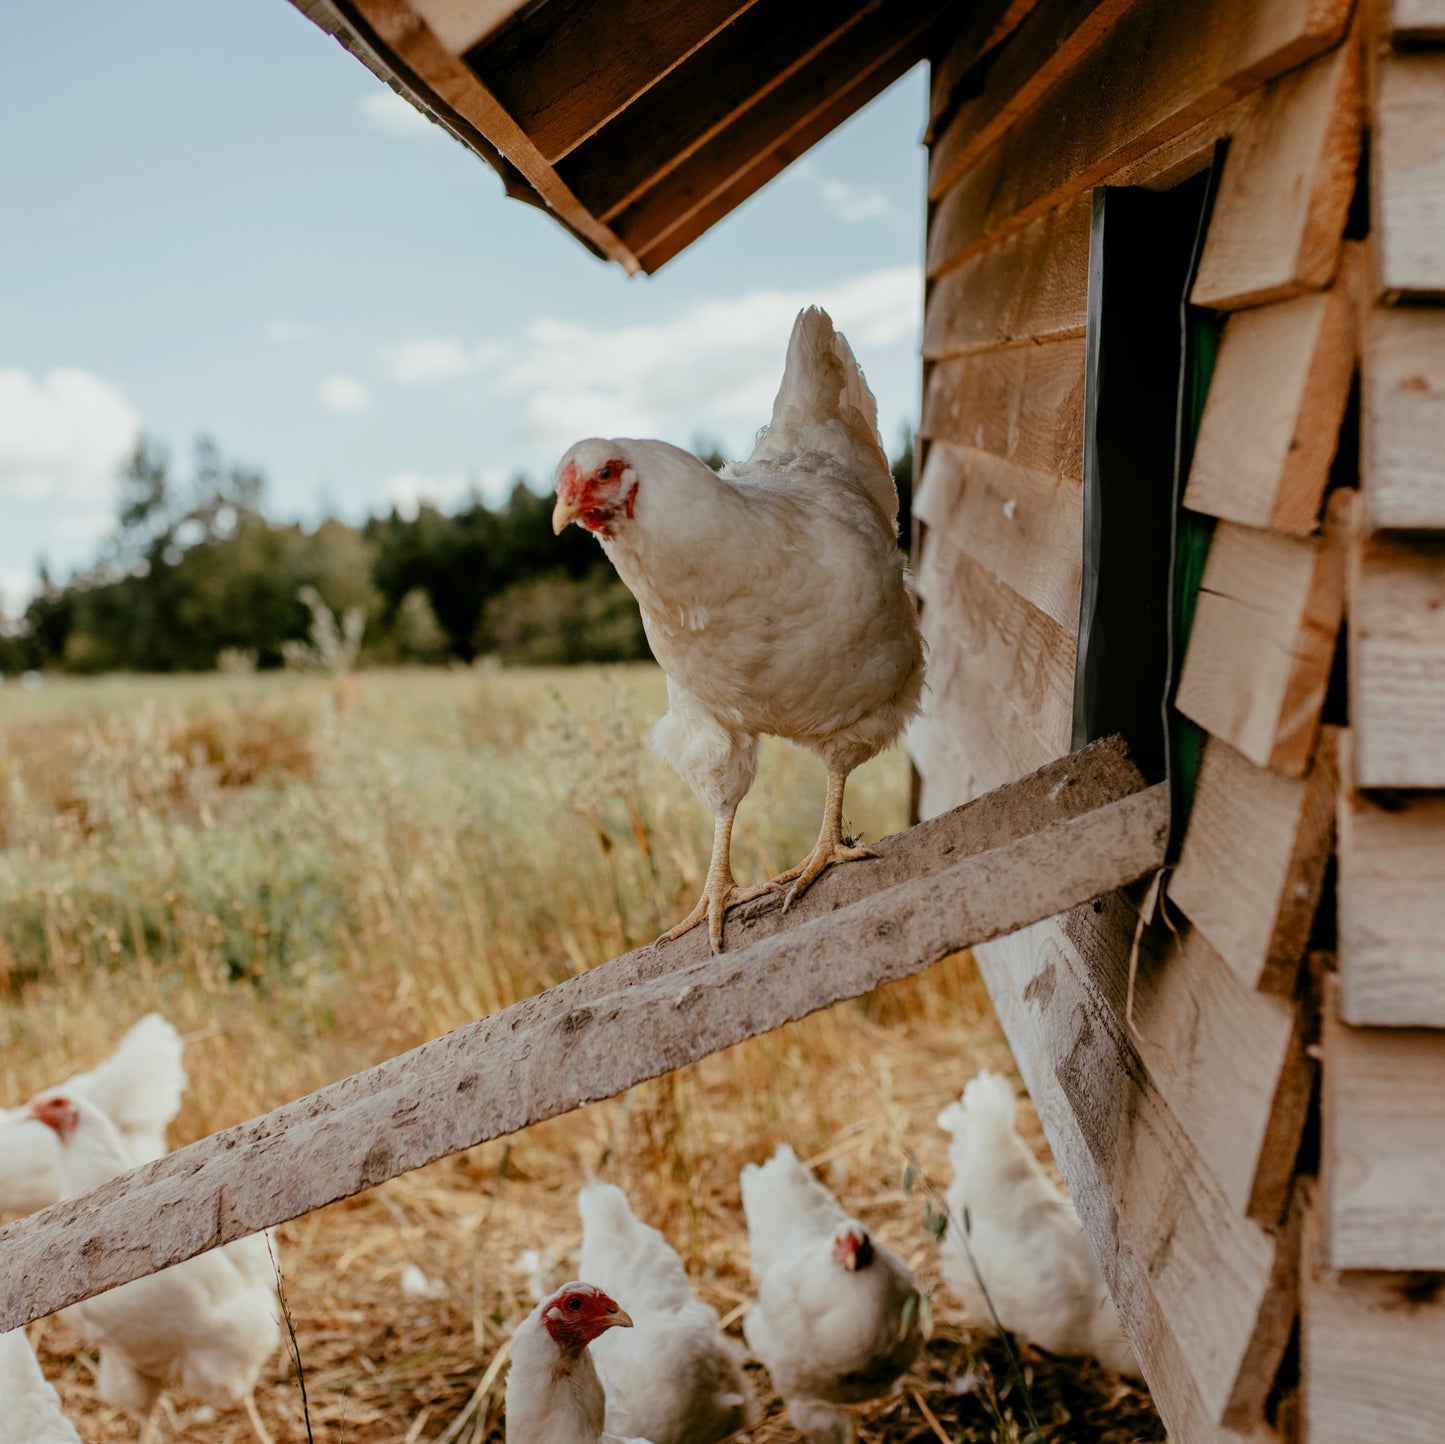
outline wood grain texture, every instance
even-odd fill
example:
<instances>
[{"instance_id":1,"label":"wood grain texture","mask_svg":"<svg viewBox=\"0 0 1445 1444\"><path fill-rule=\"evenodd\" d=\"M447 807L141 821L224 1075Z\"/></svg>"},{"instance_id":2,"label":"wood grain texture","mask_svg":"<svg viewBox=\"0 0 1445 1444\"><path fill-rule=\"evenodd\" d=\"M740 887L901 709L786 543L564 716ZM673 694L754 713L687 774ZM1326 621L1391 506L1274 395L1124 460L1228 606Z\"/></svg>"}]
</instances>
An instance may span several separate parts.
<instances>
[{"instance_id":1,"label":"wood grain texture","mask_svg":"<svg viewBox=\"0 0 1445 1444\"><path fill-rule=\"evenodd\" d=\"M1077 632L1082 564L1082 487L1077 481L1048 472L1033 471L989 454L940 442L931 447L914 503L914 515L928 526L930 535L972 559L1071 634Z\"/></svg>"},{"instance_id":2,"label":"wood grain texture","mask_svg":"<svg viewBox=\"0 0 1445 1444\"><path fill-rule=\"evenodd\" d=\"M1338 729L1323 728L1307 775L1297 779L1254 764L1222 739L1214 736L1206 743L1183 849L1167 890L1170 900L1183 910L1245 987L1292 997L1299 966L1319 902L1332 841L1338 781L1336 750Z\"/></svg>"},{"instance_id":3,"label":"wood grain texture","mask_svg":"<svg viewBox=\"0 0 1445 1444\"><path fill-rule=\"evenodd\" d=\"M1365 529L1445 529L1445 308L1380 306L1367 308L1362 329L1362 487Z\"/></svg>"},{"instance_id":4,"label":"wood grain texture","mask_svg":"<svg viewBox=\"0 0 1445 1444\"><path fill-rule=\"evenodd\" d=\"M1046 103L1045 95L1136 0L1053 0L1032 10L982 71L975 88L931 147L928 184L929 200L939 200L972 162L1033 106Z\"/></svg>"},{"instance_id":5,"label":"wood grain texture","mask_svg":"<svg viewBox=\"0 0 1445 1444\"><path fill-rule=\"evenodd\" d=\"M1257 1425L1294 1319L1294 1257L1287 1243L1235 1211L1163 1097L1116 1004L1118 956L1126 958L1132 930L1124 908L1110 915L1119 940L1101 957L1083 955L1058 919L1022 931L1002 945L980 947L975 953L1036 1101L1044 1087L1063 1094L1049 1139L1107 1273L1124 1247L1143 1267L1144 1291L1158 1314L1140 1319L1136 1294L1122 1291L1117 1298L1171 1431L1192 1415L1186 1401L1197 1398L1204 1418L1193 1417L1193 1428ZM1117 1219L1114 1231L1103 1231L1096 1210L1103 1199L1111 1203ZM1165 1351L1186 1370L1183 1381L1159 1357ZM1068 1131L1057 1127L1059 1115L1071 1120ZM1085 1146L1081 1158L1070 1132Z\"/></svg>"},{"instance_id":6,"label":"wood grain texture","mask_svg":"<svg viewBox=\"0 0 1445 1444\"><path fill-rule=\"evenodd\" d=\"M1341 1016L1349 1025L1445 1027L1445 931L1440 914L1445 893L1445 794L1359 793L1346 746L1339 793L1338 960Z\"/></svg>"},{"instance_id":7,"label":"wood grain texture","mask_svg":"<svg viewBox=\"0 0 1445 1444\"><path fill-rule=\"evenodd\" d=\"M1401 1272L1338 1272L1326 1263L1323 1222L1317 1203L1306 1212L1301 1290L1301 1332L1304 1438L1312 1444L1438 1444L1445 1401L1445 1377L1439 1363L1445 1356L1445 1302L1439 1279Z\"/></svg>"},{"instance_id":8,"label":"wood grain texture","mask_svg":"<svg viewBox=\"0 0 1445 1444\"><path fill-rule=\"evenodd\" d=\"M1023 1077L1147 1378L1153 1398L1175 1444L1277 1444L1276 1435L1259 1420L1231 1429L1218 1427L1201 1400L1185 1352L1161 1308L1149 1266L1131 1244L1112 1193L1115 1169L1098 1165L1059 1080L1057 1065L1058 1019L1051 1016L1052 987L1034 985L1048 963L1046 935L1053 935L1054 925L1045 924L981 947L975 954ZM1127 1079L1110 1080L1111 1088L1127 1084ZM1020 988L1031 989L1026 1000Z\"/></svg>"},{"instance_id":9,"label":"wood grain texture","mask_svg":"<svg viewBox=\"0 0 1445 1444\"><path fill-rule=\"evenodd\" d=\"M1372 253L1376 261L1379 292L1386 298L1445 298L1445 55L1430 53L1402 55L1383 53L1377 56L1372 121Z\"/></svg>"},{"instance_id":10,"label":"wood grain texture","mask_svg":"<svg viewBox=\"0 0 1445 1444\"><path fill-rule=\"evenodd\" d=\"M968 83L980 66L1013 32L1040 0L982 0L965 8L952 34L940 37L944 53L931 56L930 108L925 143L932 145L940 126L949 119L958 101L960 90L970 94L973 88Z\"/></svg>"},{"instance_id":11,"label":"wood grain texture","mask_svg":"<svg viewBox=\"0 0 1445 1444\"><path fill-rule=\"evenodd\" d=\"M1138 915L1120 894L1059 920L1064 935L1088 965L1103 996L1128 1026L1130 1037L1156 1088L1232 1209L1272 1229L1284 1219L1312 1086L1300 1010L1293 998L1264 995L1242 984L1200 931L1184 926L1177 935L1162 923L1149 928L1141 939L1129 1014L1130 953Z\"/></svg>"},{"instance_id":12,"label":"wood grain texture","mask_svg":"<svg viewBox=\"0 0 1445 1444\"><path fill-rule=\"evenodd\" d=\"M1231 315L1224 328L1183 501L1190 509L1251 526L1308 535L1316 529L1355 369L1358 286L1362 261L1355 249L1332 289Z\"/></svg>"},{"instance_id":13,"label":"wood grain texture","mask_svg":"<svg viewBox=\"0 0 1445 1444\"><path fill-rule=\"evenodd\" d=\"M1327 979L1323 1041L1323 1138L1321 1179L1325 1229L1325 1262L1333 1269L1445 1270L1445 1033L1430 1029L1371 1029L1351 1027L1340 1020L1334 979Z\"/></svg>"},{"instance_id":14,"label":"wood grain texture","mask_svg":"<svg viewBox=\"0 0 1445 1444\"><path fill-rule=\"evenodd\" d=\"M1367 788L1445 788L1445 538L1423 534L1414 539L1360 538L1350 552L1350 703L1357 785Z\"/></svg>"},{"instance_id":15,"label":"wood grain texture","mask_svg":"<svg viewBox=\"0 0 1445 1444\"><path fill-rule=\"evenodd\" d=\"M921 428L922 437L987 452L1029 469L1082 479L1085 382L1085 345L1081 338L975 354L932 365L925 390Z\"/></svg>"},{"instance_id":16,"label":"wood grain texture","mask_svg":"<svg viewBox=\"0 0 1445 1444\"><path fill-rule=\"evenodd\" d=\"M1166 0L1138 0L1038 104L1004 133L938 202L929 229L928 272L936 277L961 262L990 237L1022 225L1190 129L1238 97L1331 47L1343 35L1351 0L1222 0L1204 12Z\"/></svg>"},{"instance_id":17,"label":"wood grain texture","mask_svg":"<svg viewBox=\"0 0 1445 1444\"><path fill-rule=\"evenodd\" d=\"M499 28L522 7L523 0L408 0L411 5L450 52L459 55Z\"/></svg>"},{"instance_id":18,"label":"wood grain texture","mask_svg":"<svg viewBox=\"0 0 1445 1444\"><path fill-rule=\"evenodd\" d=\"M1345 488L1330 495L1323 536L1304 538L1220 522L1212 540L1176 699L1180 710L1255 763L1297 778L1305 773L1313 753L1343 610L1346 542L1354 527L1355 492Z\"/></svg>"},{"instance_id":19,"label":"wood grain texture","mask_svg":"<svg viewBox=\"0 0 1445 1444\"><path fill-rule=\"evenodd\" d=\"M1047 214L951 271L933 286L928 298L923 345L924 358L934 361L1022 341L1054 340L1084 335L1087 305L1087 279L1091 204L1086 196L1059 211Z\"/></svg>"},{"instance_id":20,"label":"wood grain texture","mask_svg":"<svg viewBox=\"0 0 1445 1444\"><path fill-rule=\"evenodd\" d=\"M714 959L683 947L648 979L632 954L282 1110L222 1132L0 1230L0 1330L13 1327L85 1297L349 1195L455 1151L579 1107L887 981L919 970L950 952L1097 894L1160 865L1167 828L1168 800L1163 786L1140 790L1116 748L1098 750L1053 772L1057 800L1035 788L975 805L987 831L1013 832L1014 841L977 851L961 812L885 843L880 861L846 871L844 886L867 890L852 903L807 921L758 916L764 935ZM1048 826L1042 820L1075 807L1085 790L1107 794L1124 772L1125 796Z\"/></svg>"},{"instance_id":21,"label":"wood grain texture","mask_svg":"<svg viewBox=\"0 0 1445 1444\"><path fill-rule=\"evenodd\" d=\"M1363 142L1363 92L1361 46L1353 36L1326 55L1266 86L1257 105L1232 137L1191 300L1199 305L1228 310L1265 303L1327 286L1334 277Z\"/></svg>"}]
</instances>

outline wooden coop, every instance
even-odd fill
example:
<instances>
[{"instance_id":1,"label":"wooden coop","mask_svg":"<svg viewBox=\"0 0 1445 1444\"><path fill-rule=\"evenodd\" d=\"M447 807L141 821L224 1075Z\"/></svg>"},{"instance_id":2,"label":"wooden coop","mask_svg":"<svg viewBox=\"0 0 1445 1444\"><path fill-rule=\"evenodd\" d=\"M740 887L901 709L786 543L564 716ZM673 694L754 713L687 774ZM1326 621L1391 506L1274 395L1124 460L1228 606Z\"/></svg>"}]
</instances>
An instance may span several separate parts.
<instances>
[{"instance_id":1,"label":"wooden coop","mask_svg":"<svg viewBox=\"0 0 1445 1444\"><path fill-rule=\"evenodd\" d=\"M603 1096L971 946L1173 1439L1425 1442L1445 1431L1445 1020L1445 309L1445 2L1427 0L531 0L294 0L298 7L594 250L634 271L655 271L920 59L931 63L926 310L914 565L931 657L928 714L911 735L919 826L883 845L884 861L826 876L786 920L764 903L729 925L732 951L715 960L695 933L663 957L642 949L502 1013L12 1226L0 1236L0 1329L476 1143Z\"/></svg>"}]
</instances>

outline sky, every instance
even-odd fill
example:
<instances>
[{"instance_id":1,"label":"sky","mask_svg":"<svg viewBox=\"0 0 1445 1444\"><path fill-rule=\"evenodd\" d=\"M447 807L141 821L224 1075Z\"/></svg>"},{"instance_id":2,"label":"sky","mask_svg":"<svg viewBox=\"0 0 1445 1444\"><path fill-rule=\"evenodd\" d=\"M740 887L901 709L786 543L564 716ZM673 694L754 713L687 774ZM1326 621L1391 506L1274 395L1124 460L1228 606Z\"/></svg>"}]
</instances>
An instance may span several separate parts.
<instances>
[{"instance_id":1,"label":"sky","mask_svg":"<svg viewBox=\"0 0 1445 1444\"><path fill-rule=\"evenodd\" d=\"M167 445L183 473L195 438L209 435L226 457L264 472L268 513L301 520L462 501L472 490L499 501L519 474L546 491L559 454L584 435L653 436L745 456L772 403L791 321L802 304L823 303L849 336L876 394L889 449L917 412L924 169L924 78L916 69L652 278L634 277L594 257L545 214L506 199L491 169L410 108L284 0L217 6L186 0L30 0L0 13L6 84L0 87L0 209L0 596L12 616L25 600L42 557L59 577L90 561L113 524L117 467L142 433Z\"/></svg>"}]
</instances>

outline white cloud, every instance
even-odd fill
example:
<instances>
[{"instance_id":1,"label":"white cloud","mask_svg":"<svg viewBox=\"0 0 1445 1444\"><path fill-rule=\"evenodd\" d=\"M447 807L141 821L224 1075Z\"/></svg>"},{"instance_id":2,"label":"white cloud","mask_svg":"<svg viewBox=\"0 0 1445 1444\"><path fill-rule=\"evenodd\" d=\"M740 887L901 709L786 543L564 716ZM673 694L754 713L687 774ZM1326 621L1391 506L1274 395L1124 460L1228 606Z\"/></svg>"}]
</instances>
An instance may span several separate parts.
<instances>
[{"instance_id":1,"label":"white cloud","mask_svg":"<svg viewBox=\"0 0 1445 1444\"><path fill-rule=\"evenodd\" d=\"M318 393L323 405L339 413L352 414L365 410L371 403L371 393L364 383L354 377L342 375L329 378L322 383Z\"/></svg>"},{"instance_id":2,"label":"white cloud","mask_svg":"<svg viewBox=\"0 0 1445 1444\"><path fill-rule=\"evenodd\" d=\"M770 412L788 336L797 313L804 305L820 303L849 338L867 372L867 351L914 342L921 324L922 277L916 266L870 272L823 292L759 290L737 297L693 303L667 321L611 329L544 317L530 325L501 382L506 391L524 396L530 441L559 450L584 435L661 436L686 443L700 434L740 437L765 422Z\"/></svg>"},{"instance_id":3,"label":"white cloud","mask_svg":"<svg viewBox=\"0 0 1445 1444\"><path fill-rule=\"evenodd\" d=\"M116 472L132 453L140 432L139 415L112 384L86 370L72 367L51 369L40 381L21 369L0 369L0 494L31 500L52 499L71 503L110 504L114 497Z\"/></svg>"},{"instance_id":4,"label":"white cloud","mask_svg":"<svg viewBox=\"0 0 1445 1444\"><path fill-rule=\"evenodd\" d=\"M316 327L310 324L283 319L276 319L267 323L265 329L266 339L274 344L285 345L308 342L316 339L318 333Z\"/></svg>"},{"instance_id":5,"label":"white cloud","mask_svg":"<svg viewBox=\"0 0 1445 1444\"><path fill-rule=\"evenodd\" d=\"M380 88L360 97L357 103L358 110L372 127L383 134L401 138L414 138L430 133L433 123L399 94L389 88Z\"/></svg>"},{"instance_id":6,"label":"white cloud","mask_svg":"<svg viewBox=\"0 0 1445 1444\"><path fill-rule=\"evenodd\" d=\"M825 206L834 217L846 223L878 218L889 214L893 209L891 200L881 192L865 190L835 179L823 179L819 185L819 192Z\"/></svg>"},{"instance_id":7,"label":"white cloud","mask_svg":"<svg viewBox=\"0 0 1445 1444\"><path fill-rule=\"evenodd\" d=\"M470 373L482 365L499 357L502 349L491 343L481 343L469 346L453 338L443 337L426 337L407 340L387 353L388 370L392 379L403 384L423 384L451 379Z\"/></svg>"},{"instance_id":8,"label":"white cloud","mask_svg":"<svg viewBox=\"0 0 1445 1444\"><path fill-rule=\"evenodd\" d=\"M13 619L19 617L37 591L38 583L33 572L17 567L0 567L0 619Z\"/></svg>"},{"instance_id":9,"label":"white cloud","mask_svg":"<svg viewBox=\"0 0 1445 1444\"><path fill-rule=\"evenodd\" d=\"M442 510L454 510L475 490L488 504L495 505L505 501L513 486L510 475L503 469L494 468L471 474L456 472L439 477L413 471L395 473L382 486L383 507L394 507L403 518L413 519L424 502Z\"/></svg>"}]
</instances>

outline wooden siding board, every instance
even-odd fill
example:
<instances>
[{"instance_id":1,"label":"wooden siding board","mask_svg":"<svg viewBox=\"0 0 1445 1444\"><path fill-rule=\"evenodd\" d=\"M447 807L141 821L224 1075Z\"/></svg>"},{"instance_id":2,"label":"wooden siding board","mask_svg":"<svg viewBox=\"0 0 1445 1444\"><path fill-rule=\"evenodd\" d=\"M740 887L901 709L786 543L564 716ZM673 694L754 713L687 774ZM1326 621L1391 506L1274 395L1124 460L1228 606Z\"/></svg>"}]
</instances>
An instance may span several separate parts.
<instances>
[{"instance_id":1,"label":"wooden siding board","mask_svg":"<svg viewBox=\"0 0 1445 1444\"><path fill-rule=\"evenodd\" d=\"M1270 302L1327 286L1336 273L1347 212L1353 195L1363 139L1363 96L1361 50L1353 37L1310 64L1271 83L1231 139L1192 297L1195 304L1228 310Z\"/></svg>"},{"instance_id":2,"label":"wooden siding board","mask_svg":"<svg viewBox=\"0 0 1445 1444\"><path fill-rule=\"evenodd\" d=\"M1445 310L1431 307L1369 307L1364 315L1362 356L1362 427L1364 523L1367 529L1445 529Z\"/></svg>"},{"instance_id":3,"label":"wooden siding board","mask_svg":"<svg viewBox=\"0 0 1445 1444\"><path fill-rule=\"evenodd\" d=\"M1386 297L1445 297L1445 54L1422 53L1406 55L1381 55L1377 60L1372 121L1372 239L1380 292Z\"/></svg>"},{"instance_id":4,"label":"wooden siding board","mask_svg":"<svg viewBox=\"0 0 1445 1444\"><path fill-rule=\"evenodd\" d=\"M1391 0L1389 15L1390 27L1397 43L1416 44L1437 44L1445 40L1445 0Z\"/></svg>"},{"instance_id":5,"label":"wooden siding board","mask_svg":"<svg viewBox=\"0 0 1445 1444\"><path fill-rule=\"evenodd\" d=\"M941 56L932 56L929 125L924 141L933 144L939 126L949 118L955 106L958 89L984 58L1007 40L1040 0L980 0L963 11L956 34L947 40L947 48Z\"/></svg>"},{"instance_id":6,"label":"wooden siding board","mask_svg":"<svg viewBox=\"0 0 1445 1444\"><path fill-rule=\"evenodd\" d=\"M989 236L1019 226L1192 127L1239 96L1331 47L1345 31L1351 0L1221 0L1206 15L1170 0L1138 0L1047 96L992 145L938 203L929 232L928 271L936 277L956 265ZM1117 104L1100 105L1100 96L1117 97Z\"/></svg>"},{"instance_id":7,"label":"wooden siding board","mask_svg":"<svg viewBox=\"0 0 1445 1444\"><path fill-rule=\"evenodd\" d=\"M1328 293L1308 295L1235 314L1225 324L1191 466L1183 504L1194 510L1251 526L1308 535L1316 529L1354 373L1357 266L1348 265Z\"/></svg>"},{"instance_id":8,"label":"wooden siding board","mask_svg":"<svg viewBox=\"0 0 1445 1444\"><path fill-rule=\"evenodd\" d=\"M1085 345L1082 337L967 356L932 364L925 391L920 435L928 440L949 442L995 455L1030 469L1081 480L1083 469L1083 426L1085 391Z\"/></svg>"},{"instance_id":9,"label":"wooden siding board","mask_svg":"<svg viewBox=\"0 0 1445 1444\"><path fill-rule=\"evenodd\" d=\"M1324 536L1303 538L1220 522L1211 543L1176 700L1180 710L1255 763L1295 777L1304 775L1313 753L1343 610L1346 541L1353 527L1355 492L1344 488L1329 497Z\"/></svg>"},{"instance_id":10,"label":"wooden siding board","mask_svg":"<svg viewBox=\"0 0 1445 1444\"><path fill-rule=\"evenodd\" d=\"M1336 761L1337 729L1324 728L1307 776L1295 779L1256 765L1219 737L1207 740L1179 863L1169 882L1168 896L1208 939L1245 987L1290 996L1319 902L1331 847L1338 780Z\"/></svg>"},{"instance_id":11,"label":"wooden siding board","mask_svg":"<svg viewBox=\"0 0 1445 1444\"><path fill-rule=\"evenodd\" d=\"M1367 788L1445 788L1445 537L1422 534L1412 539L1360 538L1350 552L1350 700L1357 785Z\"/></svg>"},{"instance_id":12,"label":"wooden siding board","mask_svg":"<svg viewBox=\"0 0 1445 1444\"><path fill-rule=\"evenodd\" d=\"M1445 894L1445 794L1373 794L1357 792L1346 746L1339 788L1338 959L1341 1017L1355 1026L1420 1026L1445 1028L1445 929L1440 911Z\"/></svg>"},{"instance_id":13,"label":"wooden siding board","mask_svg":"<svg viewBox=\"0 0 1445 1444\"><path fill-rule=\"evenodd\" d=\"M1445 1033L1431 1029L1372 1029L1351 1027L1340 1019L1334 979L1327 988L1323 1037L1323 1141L1321 1183L1325 1222L1325 1263L1333 1269L1445 1270Z\"/></svg>"},{"instance_id":14,"label":"wooden siding board","mask_svg":"<svg viewBox=\"0 0 1445 1444\"><path fill-rule=\"evenodd\" d=\"M1039 1109L1066 1180L1093 1227L1090 1234L1108 1275L1123 1246L1142 1264L1142 1291L1157 1307L1156 1317L1140 1319L1138 1295L1124 1290L1118 1300L1171 1429L1190 1414L1186 1401L1197 1398L1204 1418L1193 1417L1196 1430L1224 1424L1247 1429L1257 1423L1285 1347L1294 1315L1293 1258L1289 1244L1234 1211L1161 1094L1118 1011L1100 986L1094 959L1083 957L1058 921L1049 921L975 952L1036 1101L1052 1094L1049 1110ZM1105 1199L1117 1210L1117 1233L1101 1231L1096 1210ZM1186 1370L1184 1380L1160 1365L1162 1348ZM1131 931L1121 917L1119 943L1109 955L1126 954Z\"/></svg>"},{"instance_id":15,"label":"wooden siding board","mask_svg":"<svg viewBox=\"0 0 1445 1444\"><path fill-rule=\"evenodd\" d=\"M1036 472L983 452L939 442L930 449L913 514L929 526L929 535L971 558L1070 633L1077 631L1082 567L1082 487L1077 481L1048 472Z\"/></svg>"},{"instance_id":16,"label":"wooden siding board","mask_svg":"<svg viewBox=\"0 0 1445 1444\"><path fill-rule=\"evenodd\" d=\"M967 261L933 285L928 300L923 346L925 360L938 360L1022 341L1054 340L1084 335L1087 305L1087 277L1091 204L1086 196L1059 211L1048 214Z\"/></svg>"}]
</instances>

